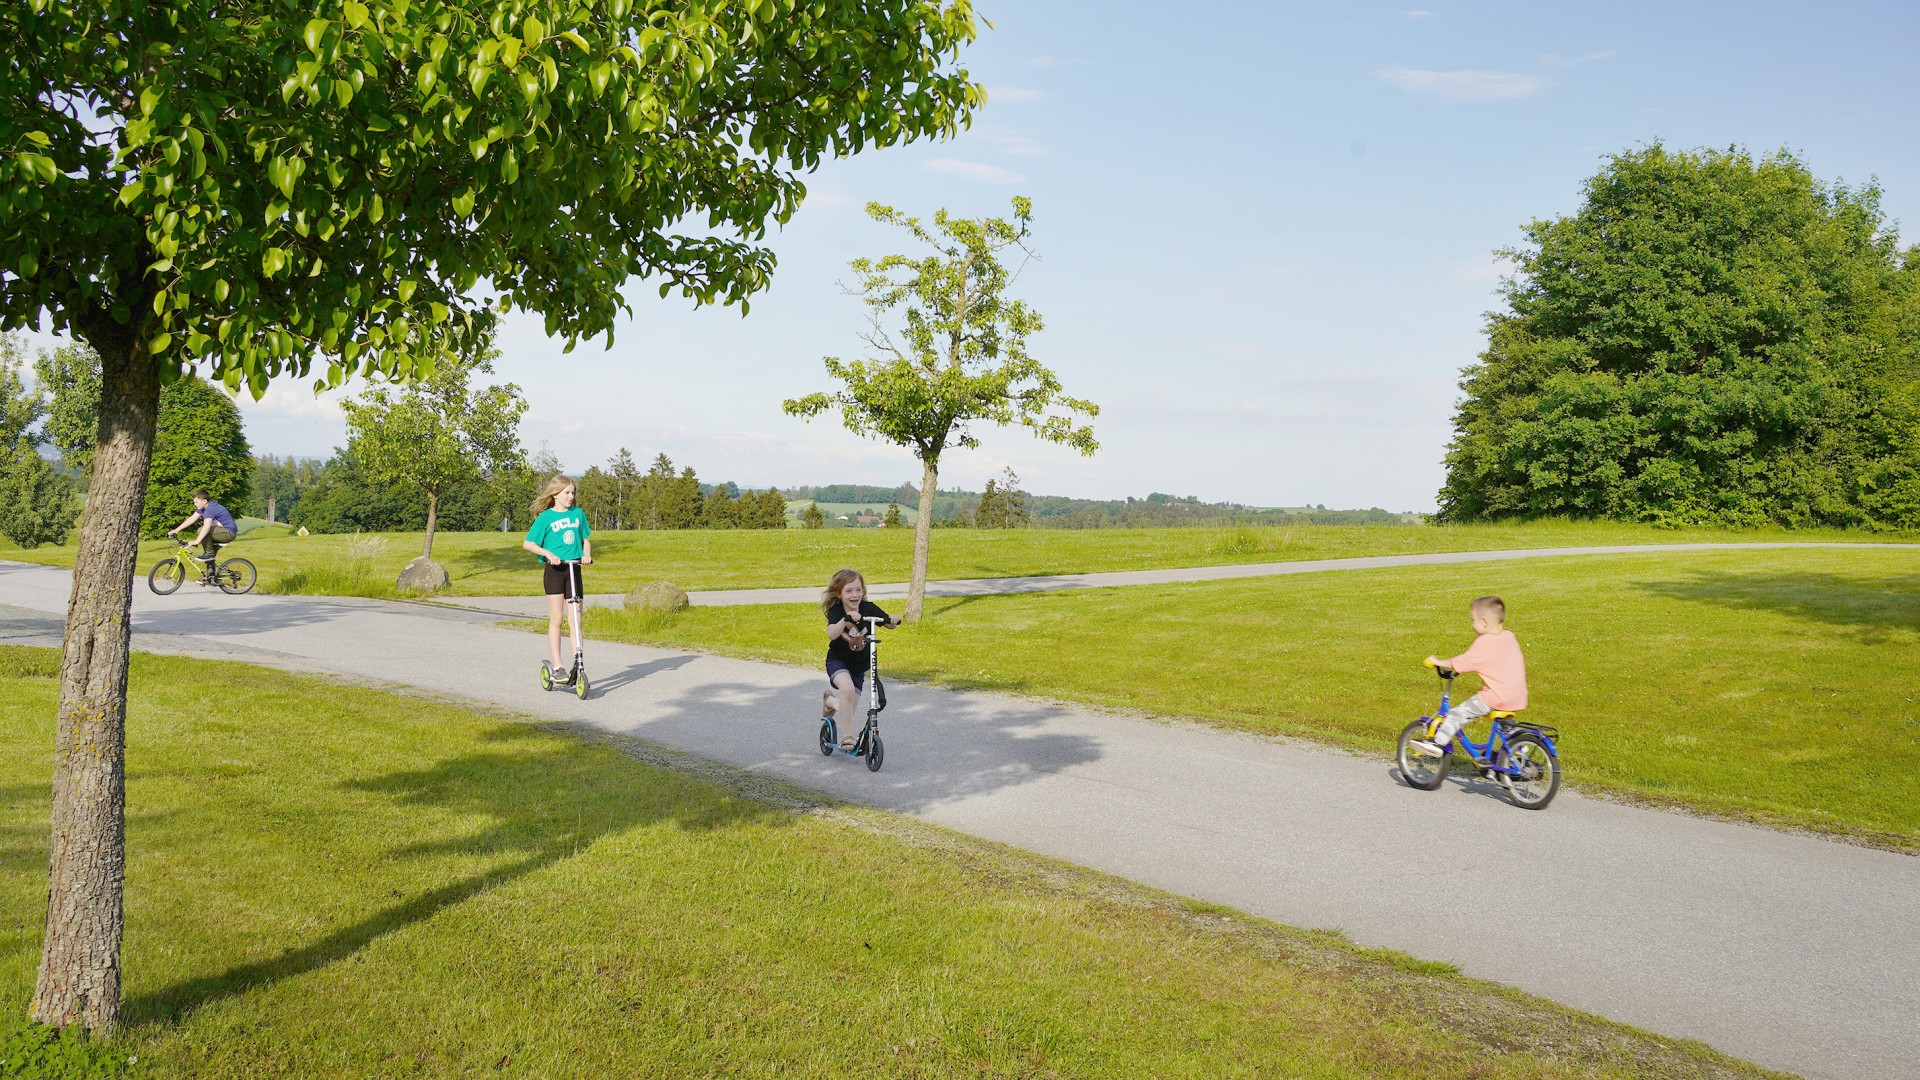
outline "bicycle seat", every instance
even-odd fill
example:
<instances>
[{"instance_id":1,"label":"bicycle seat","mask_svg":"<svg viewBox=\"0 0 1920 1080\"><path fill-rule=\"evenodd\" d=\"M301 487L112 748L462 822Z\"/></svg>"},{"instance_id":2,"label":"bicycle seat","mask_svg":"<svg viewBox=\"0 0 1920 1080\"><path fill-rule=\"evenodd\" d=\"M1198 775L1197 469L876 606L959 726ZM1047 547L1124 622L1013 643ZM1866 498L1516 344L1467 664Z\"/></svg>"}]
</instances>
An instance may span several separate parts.
<instances>
[{"instance_id":1,"label":"bicycle seat","mask_svg":"<svg viewBox=\"0 0 1920 1080\"><path fill-rule=\"evenodd\" d=\"M1495 710L1488 714L1491 720L1510 720L1515 718L1519 713L1512 711Z\"/></svg>"}]
</instances>

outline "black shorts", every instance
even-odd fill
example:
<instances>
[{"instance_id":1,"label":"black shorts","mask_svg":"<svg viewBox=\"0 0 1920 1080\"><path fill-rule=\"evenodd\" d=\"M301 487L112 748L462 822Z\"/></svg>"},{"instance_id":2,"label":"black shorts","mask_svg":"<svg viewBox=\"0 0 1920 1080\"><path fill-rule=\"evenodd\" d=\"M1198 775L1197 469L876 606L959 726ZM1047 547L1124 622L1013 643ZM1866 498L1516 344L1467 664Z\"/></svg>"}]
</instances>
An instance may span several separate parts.
<instances>
[{"instance_id":1,"label":"black shorts","mask_svg":"<svg viewBox=\"0 0 1920 1080\"><path fill-rule=\"evenodd\" d=\"M568 599L580 599L584 601L584 586L581 567L567 564L555 565L549 563L544 566L543 581L545 595L560 595ZM574 590L577 581L579 592Z\"/></svg>"},{"instance_id":2,"label":"black shorts","mask_svg":"<svg viewBox=\"0 0 1920 1080\"><path fill-rule=\"evenodd\" d=\"M864 683L869 670L867 666L853 667L836 658L829 658L826 662L826 671L831 686L837 672L845 671L852 677L856 690L864 692Z\"/></svg>"}]
</instances>

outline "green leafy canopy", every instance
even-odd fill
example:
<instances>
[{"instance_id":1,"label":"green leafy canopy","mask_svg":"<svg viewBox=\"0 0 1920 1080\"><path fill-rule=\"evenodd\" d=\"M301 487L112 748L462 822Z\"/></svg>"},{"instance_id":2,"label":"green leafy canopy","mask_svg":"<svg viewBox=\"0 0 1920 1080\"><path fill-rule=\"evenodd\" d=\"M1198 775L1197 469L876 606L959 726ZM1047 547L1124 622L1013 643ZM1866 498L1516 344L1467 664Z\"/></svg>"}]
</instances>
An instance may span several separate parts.
<instances>
[{"instance_id":1,"label":"green leafy canopy","mask_svg":"<svg viewBox=\"0 0 1920 1080\"><path fill-rule=\"evenodd\" d=\"M976 447L972 421L1028 427L1037 437L1091 454L1099 447L1090 426L1076 422L1073 414L1099 415L1095 403L1065 395L1056 374L1029 354L1025 342L1044 325L1039 312L1004 294L1015 276L1000 258L1005 249L1022 247L1030 228L1031 200L1015 197L1013 220L958 218L938 210L931 227L875 202L866 209L875 220L903 228L934 252L918 259L896 253L877 260L857 259L850 264L857 277L856 290L870 310L870 329L861 336L872 351L867 360L824 359L827 372L845 385L839 393L817 393L783 403L788 414L811 418L837 407L848 430L911 448L923 462L935 462L948 446ZM890 331L886 320L896 315L898 328Z\"/></svg>"},{"instance_id":2,"label":"green leafy canopy","mask_svg":"<svg viewBox=\"0 0 1920 1080\"><path fill-rule=\"evenodd\" d=\"M9 59L0 66L0 329L30 326L146 349L168 379L191 364L258 396L273 377L321 368L327 385L360 373L397 380L430 370L435 355L470 352L495 311L540 311L549 333L575 341L611 331L626 279L649 276L699 302L741 303L767 283L774 257L757 243L768 221L786 222L806 192L796 173L866 146L954 133L984 97L953 60L977 32L969 0L807 4L787 0L251 0L211 8L181 0L19 0L0 6ZM705 219L701 236L675 235L676 226Z\"/></svg>"},{"instance_id":3,"label":"green leafy canopy","mask_svg":"<svg viewBox=\"0 0 1920 1080\"><path fill-rule=\"evenodd\" d=\"M1826 184L1789 152L1758 159L1741 150L1674 152L1657 145L1613 156L1587 184L1578 213L1526 225L1527 246L1502 252L1517 268L1505 288L1506 310L1490 315L1487 348L1465 374L1440 506L1446 519L1555 515L1678 523L1920 526L1920 253L1900 254L1881 214L1877 187Z\"/></svg>"}]
</instances>

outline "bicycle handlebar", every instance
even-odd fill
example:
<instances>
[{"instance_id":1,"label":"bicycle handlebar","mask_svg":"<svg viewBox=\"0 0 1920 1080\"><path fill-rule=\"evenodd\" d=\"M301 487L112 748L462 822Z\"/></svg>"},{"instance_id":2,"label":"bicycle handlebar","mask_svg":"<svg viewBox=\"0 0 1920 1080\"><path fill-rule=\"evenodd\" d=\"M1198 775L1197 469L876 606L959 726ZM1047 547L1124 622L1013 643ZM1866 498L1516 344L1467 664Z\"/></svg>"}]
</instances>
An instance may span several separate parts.
<instances>
[{"instance_id":1,"label":"bicycle handlebar","mask_svg":"<svg viewBox=\"0 0 1920 1080\"><path fill-rule=\"evenodd\" d=\"M1434 663L1431 659L1423 660L1423 665L1434 671L1441 679L1451 680L1457 676L1457 672L1440 664Z\"/></svg>"}]
</instances>

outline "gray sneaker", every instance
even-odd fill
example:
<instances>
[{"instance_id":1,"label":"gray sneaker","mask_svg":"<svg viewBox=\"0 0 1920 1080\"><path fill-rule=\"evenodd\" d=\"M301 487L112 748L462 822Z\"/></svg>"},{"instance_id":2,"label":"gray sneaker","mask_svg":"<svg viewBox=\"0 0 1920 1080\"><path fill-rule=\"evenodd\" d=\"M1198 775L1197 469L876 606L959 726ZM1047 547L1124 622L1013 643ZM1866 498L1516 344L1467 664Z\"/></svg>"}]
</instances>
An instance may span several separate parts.
<instances>
[{"instance_id":1,"label":"gray sneaker","mask_svg":"<svg viewBox=\"0 0 1920 1080\"><path fill-rule=\"evenodd\" d=\"M1426 756L1435 757L1445 757L1450 751L1450 746L1440 744L1434 741L1421 739L1410 741L1409 746Z\"/></svg>"}]
</instances>

